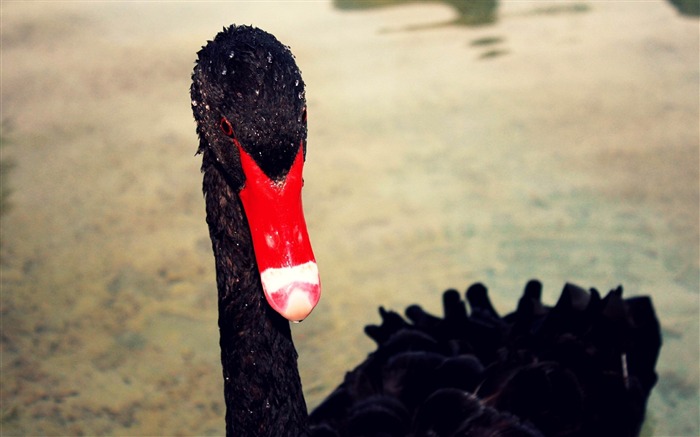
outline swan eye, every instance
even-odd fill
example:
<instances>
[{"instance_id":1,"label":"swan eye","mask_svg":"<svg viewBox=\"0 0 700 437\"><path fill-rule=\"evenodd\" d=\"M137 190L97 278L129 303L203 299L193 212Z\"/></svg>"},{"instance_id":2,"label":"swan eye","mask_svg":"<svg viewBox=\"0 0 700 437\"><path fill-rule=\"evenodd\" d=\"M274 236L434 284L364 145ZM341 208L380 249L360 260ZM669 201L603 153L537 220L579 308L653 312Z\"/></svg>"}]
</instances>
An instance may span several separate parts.
<instances>
[{"instance_id":1,"label":"swan eye","mask_svg":"<svg viewBox=\"0 0 700 437\"><path fill-rule=\"evenodd\" d=\"M301 120L305 123L307 122L307 108L305 105L302 110L301 116Z\"/></svg>"},{"instance_id":2,"label":"swan eye","mask_svg":"<svg viewBox=\"0 0 700 437\"><path fill-rule=\"evenodd\" d=\"M220 123L220 127L222 131L225 135L230 137L234 137L234 133L233 128L231 124L226 117L222 117Z\"/></svg>"}]
</instances>

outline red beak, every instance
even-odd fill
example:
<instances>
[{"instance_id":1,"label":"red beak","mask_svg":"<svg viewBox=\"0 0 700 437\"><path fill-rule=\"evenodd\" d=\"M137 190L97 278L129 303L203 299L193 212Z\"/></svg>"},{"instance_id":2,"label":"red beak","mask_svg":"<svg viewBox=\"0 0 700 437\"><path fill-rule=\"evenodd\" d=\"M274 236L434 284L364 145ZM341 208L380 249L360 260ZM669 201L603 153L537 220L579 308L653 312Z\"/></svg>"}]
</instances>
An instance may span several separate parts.
<instances>
[{"instance_id":1,"label":"red beak","mask_svg":"<svg viewBox=\"0 0 700 437\"><path fill-rule=\"evenodd\" d=\"M240 195L250 228L254 249L265 297L272 308L290 321L300 321L307 317L320 299L320 279L316 262L311 246L303 213L301 191L303 184L302 173L304 161L302 144L291 168L283 181L275 182L264 174L257 164L242 148L236 140L240 154L240 158L246 181Z\"/></svg>"}]
</instances>

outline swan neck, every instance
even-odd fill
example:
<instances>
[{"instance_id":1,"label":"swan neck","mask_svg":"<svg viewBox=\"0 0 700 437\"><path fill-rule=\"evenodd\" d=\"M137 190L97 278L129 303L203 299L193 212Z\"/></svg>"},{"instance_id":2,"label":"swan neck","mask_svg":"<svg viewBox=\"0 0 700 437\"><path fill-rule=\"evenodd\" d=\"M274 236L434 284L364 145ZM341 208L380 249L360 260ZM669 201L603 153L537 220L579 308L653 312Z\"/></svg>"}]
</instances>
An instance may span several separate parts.
<instances>
[{"instance_id":1,"label":"swan neck","mask_svg":"<svg viewBox=\"0 0 700 437\"><path fill-rule=\"evenodd\" d=\"M203 167L207 219L215 260L217 281L221 356L223 369L227 436L253 435L258 436L305 435L307 427L307 412L297 365L297 354L291 336L289 322L272 309L265 300L257 268L247 221L237 194L215 165L207 166L206 155Z\"/></svg>"}]
</instances>

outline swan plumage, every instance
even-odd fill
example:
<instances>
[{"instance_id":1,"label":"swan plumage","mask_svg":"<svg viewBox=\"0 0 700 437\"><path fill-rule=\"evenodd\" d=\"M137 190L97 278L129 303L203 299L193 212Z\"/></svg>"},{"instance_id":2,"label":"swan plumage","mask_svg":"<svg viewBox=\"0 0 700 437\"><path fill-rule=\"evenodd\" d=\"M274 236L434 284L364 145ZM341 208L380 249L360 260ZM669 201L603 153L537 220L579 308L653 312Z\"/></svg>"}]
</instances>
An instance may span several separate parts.
<instances>
[{"instance_id":1,"label":"swan plumage","mask_svg":"<svg viewBox=\"0 0 700 437\"><path fill-rule=\"evenodd\" d=\"M637 436L643 422L647 399L657 379L655 367L661 344L660 330L650 297L623 298L621 286L604 295L567 283L553 308L541 302L542 286L537 280L528 282L514 312L501 316L491 304L486 287L479 283L469 286L464 299L455 289L443 292L443 316L429 314L416 304L407 308L404 316L380 307L381 324L364 328L378 346L364 361L347 373L338 387L309 416L306 410L289 323L305 318L320 296L320 284L301 209L301 183L297 183L306 154L307 116L304 83L291 51L270 34L250 26L226 27L198 53L191 89L192 107L199 137L207 218L217 273L220 338L227 435L286 436ZM252 205L260 194L250 194L257 183L274 198L271 204ZM283 277L269 280L264 273L269 263ZM289 196L282 207L275 203L278 196ZM266 221L281 219L270 225L259 225L260 216ZM270 226L282 226L280 235Z\"/></svg>"}]
</instances>

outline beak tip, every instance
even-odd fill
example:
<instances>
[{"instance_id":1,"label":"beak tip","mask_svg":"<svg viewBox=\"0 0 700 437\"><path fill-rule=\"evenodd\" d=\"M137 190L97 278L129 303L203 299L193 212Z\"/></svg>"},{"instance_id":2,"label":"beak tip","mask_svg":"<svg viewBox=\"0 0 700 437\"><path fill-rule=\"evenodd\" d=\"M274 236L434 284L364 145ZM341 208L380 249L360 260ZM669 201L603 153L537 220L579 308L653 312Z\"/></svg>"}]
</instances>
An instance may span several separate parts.
<instances>
[{"instance_id":1,"label":"beak tip","mask_svg":"<svg viewBox=\"0 0 700 437\"><path fill-rule=\"evenodd\" d=\"M302 265L265 270L261 275L264 292L266 299L272 308L288 320L294 322L300 322L309 315L319 301L321 290L317 267L315 262L311 261Z\"/></svg>"},{"instance_id":2,"label":"beak tip","mask_svg":"<svg viewBox=\"0 0 700 437\"><path fill-rule=\"evenodd\" d=\"M293 293L290 298L287 306L281 314L287 319L293 322L298 322L303 320L311 313L317 302L312 302L305 296Z\"/></svg>"}]
</instances>

